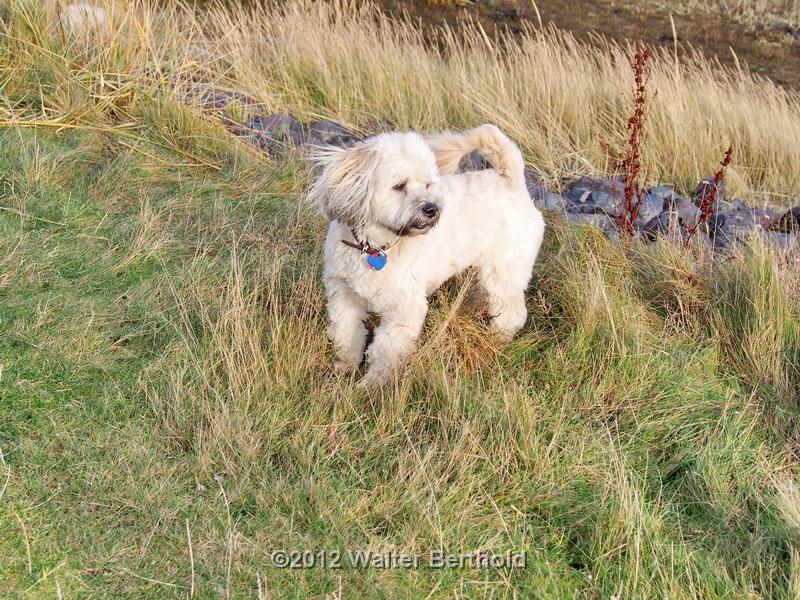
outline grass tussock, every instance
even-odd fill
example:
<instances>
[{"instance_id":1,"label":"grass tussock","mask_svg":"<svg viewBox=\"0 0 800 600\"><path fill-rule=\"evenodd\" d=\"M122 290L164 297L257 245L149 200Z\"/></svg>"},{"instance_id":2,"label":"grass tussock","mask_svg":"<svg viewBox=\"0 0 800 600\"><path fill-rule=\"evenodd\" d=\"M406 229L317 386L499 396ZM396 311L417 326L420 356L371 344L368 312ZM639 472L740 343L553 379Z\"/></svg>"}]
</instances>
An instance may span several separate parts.
<instances>
[{"instance_id":1,"label":"grass tussock","mask_svg":"<svg viewBox=\"0 0 800 600\"><path fill-rule=\"evenodd\" d=\"M358 125L391 124L422 129L469 125L483 121L496 122L522 145L531 164L551 178L608 172L625 156L626 88L630 50L613 45L600 49L588 47L557 31L529 31L516 40L489 41L479 29L443 33L439 50L432 50L410 24L399 26L364 5L292 3L277 11L267 7L241 12L218 9L213 12L213 39L222 40L220 52L230 59L228 76L274 107L287 107L301 114L327 114ZM649 86L656 92L645 131L648 141L641 158L652 181L674 181L687 188L714 169L719 156L733 139L744 146L731 170L733 191L742 194L774 194L777 199L794 194L798 187L796 145L798 97L745 72L729 72L695 54L680 60L665 52L655 52Z\"/></svg>"},{"instance_id":2,"label":"grass tussock","mask_svg":"<svg viewBox=\"0 0 800 600\"><path fill-rule=\"evenodd\" d=\"M8 122L19 121L23 107L35 109L39 121L59 118L51 126L68 127L101 119L104 127L113 120L123 136L126 115L142 94L199 78L244 91L263 103L265 111L288 110L302 117L329 116L362 128L409 127L426 130L494 121L522 145L530 163L556 184L561 177L605 173L614 169L626 152L625 124L629 113L624 101L630 50L611 44L601 48L588 47L557 31L527 31L514 41L501 37L493 42L477 26L458 33L442 29L437 49L430 46L412 24L389 20L369 4L347 2L317 3L300 1L280 5L262 4L255 7L217 6L203 12L170 4L158 9L146 5L108 6L113 23L108 31L79 35L63 31L52 3L30 4L14 8L6 28L7 70ZM734 139L739 150L730 170L729 187L757 202L785 202L800 190L798 145L800 102L796 95L743 71L728 71L696 54L678 59L666 52L655 52L649 84L654 96L644 133L648 140L640 158L650 180L675 182L687 189L715 170L719 155ZM39 86L48 91L45 103L33 91Z\"/></svg>"},{"instance_id":3,"label":"grass tussock","mask_svg":"<svg viewBox=\"0 0 800 600\"><path fill-rule=\"evenodd\" d=\"M623 50L593 51L557 34L533 34L503 54L481 36L447 40L441 53L428 49L410 28L392 26L367 7L295 3L276 8L213 10L209 18L139 6L115 10L106 44L64 32L48 6L21 4L5 9L0 54L4 127L0 133L0 458L0 589L1 595L135 597L557 597L794 598L798 589L798 411L800 296L794 263L765 246L721 264L677 243L614 243L596 231L552 222L529 295L530 323L509 346L498 347L487 334L469 272L435 293L421 346L402 378L381 392L366 394L331 371L318 269L324 224L305 207L306 166L299 158L276 164L233 139L215 120L178 101L173 88L198 75L243 88L272 109L336 116L365 127L383 122L424 128L495 120L523 143L530 161L553 176L604 169L609 159L600 142L624 142L623 96L628 66ZM659 92L648 115L649 134L642 161L691 183L717 160L721 144L736 140L735 181L765 192L794 184L795 97L748 76L721 72L699 59L677 65L656 55L651 79ZM523 570L277 569L270 561L274 549L403 551L527 551ZM666 126L687 116L679 133Z\"/></svg>"}]
</instances>

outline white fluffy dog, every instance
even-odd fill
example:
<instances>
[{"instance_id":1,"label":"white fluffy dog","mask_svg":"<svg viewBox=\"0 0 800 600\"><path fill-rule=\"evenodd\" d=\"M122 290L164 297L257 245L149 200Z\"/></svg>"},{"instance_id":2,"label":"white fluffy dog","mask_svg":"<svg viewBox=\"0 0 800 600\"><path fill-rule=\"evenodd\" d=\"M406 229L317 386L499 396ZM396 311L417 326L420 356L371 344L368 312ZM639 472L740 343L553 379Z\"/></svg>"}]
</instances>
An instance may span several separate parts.
<instances>
[{"instance_id":1,"label":"white fluffy dog","mask_svg":"<svg viewBox=\"0 0 800 600\"><path fill-rule=\"evenodd\" d=\"M426 138L416 133L384 133L349 148L319 148L313 158L322 171L308 192L311 200L331 222L325 243L324 276L330 322L329 334L337 356L336 369L345 372L355 370L364 359L368 313L376 313L380 319L367 353L368 369L361 385L384 384L414 348L427 313L427 296L454 275L469 267L476 267L479 280L487 293L492 329L510 339L526 322L525 294L546 228L541 213L534 207L525 184L523 159L518 147L494 125L484 125L462 134L448 133ZM456 174L462 156L479 149L495 168Z\"/></svg>"}]
</instances>

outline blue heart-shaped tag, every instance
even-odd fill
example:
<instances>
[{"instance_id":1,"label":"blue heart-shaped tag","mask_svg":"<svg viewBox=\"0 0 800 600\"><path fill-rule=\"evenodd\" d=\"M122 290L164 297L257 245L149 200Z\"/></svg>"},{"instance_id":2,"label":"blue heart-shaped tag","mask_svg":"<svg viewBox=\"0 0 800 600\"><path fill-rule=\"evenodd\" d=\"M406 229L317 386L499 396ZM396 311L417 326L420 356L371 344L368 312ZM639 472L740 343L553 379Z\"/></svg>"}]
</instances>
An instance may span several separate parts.
<instances>
[{"instance_id":1,"label":"blue heart-shaped tag","mask_svg":"<svg viewBox=\"0 0 800 600\"><path fill-rule=\"evenodd\" d=\"M386 256L383 252L374 252L367 257L367 261L369 266L374 270L379 271L387 264L388 260Z\"/></svg>"}]
</instances>

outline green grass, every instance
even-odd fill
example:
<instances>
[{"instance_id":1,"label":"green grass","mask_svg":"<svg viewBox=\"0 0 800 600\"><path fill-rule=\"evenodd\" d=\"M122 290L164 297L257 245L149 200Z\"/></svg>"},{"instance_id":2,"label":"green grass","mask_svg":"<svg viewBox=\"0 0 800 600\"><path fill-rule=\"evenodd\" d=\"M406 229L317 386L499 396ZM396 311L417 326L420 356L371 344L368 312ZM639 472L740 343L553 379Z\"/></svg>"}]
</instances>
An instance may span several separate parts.
<instances>
[{"instance_id":1,"label":"green grass","mask_svg":"<svg viewBox=\"0 0 800 600\"><path fill-rule=\"evenodd\" d=\"M491 347L472 308L456 309L468 277L436 294L429 328L417 359L395 388L368 396L329 372L317 261L324 224L301 207L305 172L297 160L279 168L229 143L230 159L222 170L170 166L138 150L106 154L109 141L92 134L9 130L0 137L3 189L0 364L3 405L0 440L7 477L0 523L0 591L36 597L69 596L187 597L194 577L195 597L255 596L305 598L340 593L347 597L575 597L794 597L797 574L796 461L791 452L797 429L797 304L790 287L768 285L778 266L757 256L717 273L712 286L686 284L680 268L707 275L694 257L666 244L622 250L592 230L551 229L530 295L532 322L508 349ZM459 570L280 570L270 564L272 549L392 549L418 555L442 547L451 552L526 550L529 566L518 572ZM694 299L697 309L684 314L675 305ZM781 327L751 340L770 323Z\"/></svg>"},{"instance_id":2,"label":"green grass","mask_svg":"<svg viewBox=\"0 0 800 600\"><path fill-rule=\"evenodd\" d=\"M87 67L80 47L54 45L55 58L38 42L5 39L0 51L5 127L0 130L0 592L2 597L525 598L796 598L800 592L800 493L797 456L800 437L800 289L794 264L766 248L719 264L672 244L613 243L596 231L551 224L529 294L529 324L509 346L497 347L487 334L469 273L436 292L420 348L397 383L368 394L331 372L319 262L325 226L303 203L309 173L298 156L276 164L233 140L213 119L176 103L130 48L104 45ZM406 569L278 569L270 558L276 549L387 550L424 555L431 551L526 551L528 567L518 570Z\"/></svg>"}]
</instances>

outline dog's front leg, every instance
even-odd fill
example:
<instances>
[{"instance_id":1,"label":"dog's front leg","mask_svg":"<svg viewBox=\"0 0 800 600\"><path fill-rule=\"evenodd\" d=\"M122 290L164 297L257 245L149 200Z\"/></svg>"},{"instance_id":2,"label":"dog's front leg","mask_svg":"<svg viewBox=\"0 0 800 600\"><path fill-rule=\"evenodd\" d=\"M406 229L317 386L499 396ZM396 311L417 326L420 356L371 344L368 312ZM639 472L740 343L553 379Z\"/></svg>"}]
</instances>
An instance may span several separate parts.
<instances>
[{"instance_id":1,"label":"dog's front leg","mask_svg":"<svg viewBox=\"0 0 800 600\"><path fill-rule=\"evenodd\" d=\"M381 314L381 321L374 333L374 338L367 351L368 369L360 383L362 387L385 384L414 349L422 328L427 311L427 303L424 299L420 302L409 302L403 305L399 305L387 312Z\"/></svg>"},{"instance_id":2,"label":"dog's front leg","mask_svg":"<svg viewBox=\"0 0 800 600\"><path fill-rule=\"evenodd\" d=\"M333 344L337 359L334 367L337 372L346 373L357 369L363 358L367 332L364 322L368 315L363 301L349 289L345 281L337 278L332 278L326 282L327 307L330 320L328 330L329 338Z\"/></svg>"}]
</instances>

